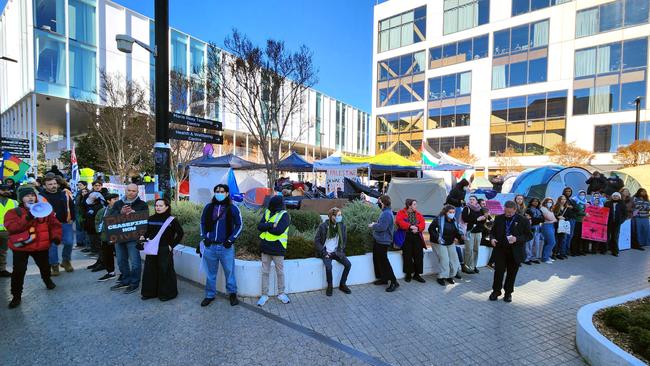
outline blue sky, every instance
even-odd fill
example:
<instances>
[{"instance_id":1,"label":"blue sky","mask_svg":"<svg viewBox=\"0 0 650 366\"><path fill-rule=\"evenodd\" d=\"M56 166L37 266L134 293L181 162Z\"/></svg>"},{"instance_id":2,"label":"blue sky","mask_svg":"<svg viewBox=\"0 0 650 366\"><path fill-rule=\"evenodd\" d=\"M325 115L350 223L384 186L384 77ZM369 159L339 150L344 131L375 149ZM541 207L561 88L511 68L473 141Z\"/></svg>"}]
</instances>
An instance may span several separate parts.
<instances>
[{"instance_id":1,"label":"blue sky","mask_svg":"<svg viewBox=\"0 0 650 366\"><path fill-rule=\"evenodd\" d=\"M319 81L316 88L329 95L368 112L371 110L372 54L372 19L375 0L248 0L244 1L228 0L170 0L170 25L205 41L212 41L221 46L224 40L234 26L247 35L256 43L262 45L267 38L283 39L291 51L304 44L314 51L314 63L319 72ZM153 0L116 0L116 2L150 17L154 15ZM0 7L4 8L7 0L0 0Z\"/></svg>"}]
</instances>

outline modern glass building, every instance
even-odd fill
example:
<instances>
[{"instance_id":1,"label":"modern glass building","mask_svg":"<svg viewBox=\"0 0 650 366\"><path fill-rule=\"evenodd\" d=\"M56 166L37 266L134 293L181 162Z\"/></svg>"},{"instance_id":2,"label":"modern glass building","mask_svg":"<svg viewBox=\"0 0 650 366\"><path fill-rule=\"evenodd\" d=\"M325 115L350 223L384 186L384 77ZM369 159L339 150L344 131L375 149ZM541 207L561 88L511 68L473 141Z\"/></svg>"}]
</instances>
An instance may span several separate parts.
<instances>
[{"instance_id":1,"label":"modern glass building","mask_svg":"<svg viewBox=\"0 0 650 366\"><path fill-rule=\"evenodd\" d=\"M154 57L140 47L133 47L133 54L124 54L117 49L115 38L116 34L127 34L149 45L154 46L154 31L153 20L113 2L105 0L9 0L0 17L0 55L12 58L18 62L0 61L0 107L2 136L29 139L33 167L44 142L46 160L56 160L62 151L70 150L74 137L88 132L89 118L75 106L77 101L92 101L99 103L100 74L104 71L111 74L118 74L140 83L152 96L154 84ZM310 158L323 157L336 150L352 154L368 154L374 146L369 114L310 88L305 95L306 104L295 124L309 123L311 127L305 133L304 128L291 128L290 141L298 141L294 149ZM232 153L254 160L261 158L237 115L231 114L223 103L207 103L202 88L182 93L175 93L171 92L170 105L178 112L223 121L225 145L217 147L219 153ZM176 29L170 29L170 69L189 79L198 77L207 58L207 43Z\"/></svg>"},{"instance_id":2,"label":"modern glass building","mask_svg":"<svg viewBox=\"0 0 650 366\"><path fill-rule=\"evenodd\" d=\"M480 160L478 167L496 168L495 156L508 148L514 150L523 166L538 166L548 163L548 154L558 142L569 142L596 153L592 165L605 166L613 164L612 157L617 148L634 141L635 100L641 96L641 120L640 139L650 138L648 105L648 49L650 0L625 0L607 1L585 0L389 0L378 2L374 9L373 116L377 152L391 150L414 159L418 158L421 145L427 144L437 151L448 152L451 148L467 146Z\"/></svg>"}]
</instances>

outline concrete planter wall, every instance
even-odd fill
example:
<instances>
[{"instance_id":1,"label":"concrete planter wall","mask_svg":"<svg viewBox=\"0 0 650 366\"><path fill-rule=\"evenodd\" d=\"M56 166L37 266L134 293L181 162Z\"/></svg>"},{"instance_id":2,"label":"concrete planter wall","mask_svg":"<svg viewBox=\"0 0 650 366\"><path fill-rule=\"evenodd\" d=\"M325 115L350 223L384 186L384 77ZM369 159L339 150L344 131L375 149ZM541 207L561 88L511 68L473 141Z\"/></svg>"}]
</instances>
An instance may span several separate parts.
<instances>
[{"instance_id":1,"label":"concrete planter wall","mask_svg":"<svg viewBox=\"0 0 650 366\"><path fill-rule=\"evenodd\" d=\"M643 365L647 364L626 352L601 334L595 327L593 323L593 318L594 314L602 309L618 305L645 297L650 296L650 290L643 290L626 295L602 301L584 306L578 311L577 318L576 341L577 349L584 359L592 366Z\"/></svg>"},{"instance_id":2,"label":"concrete planter wall","mask_svg":"<svg viewBox=\"0 0 650 366\"><path fill-rule=\"evenodd\" d=\"M324 266L322 260L317 258L306 258L308 259L285 260L284 264L285 280L285 292L292 293L321 290L327 287ZM248 261L235 259L235 273L239 295L256 297L261 295L261 261ZM180 276L201 284L205 284L205 274L201 268L201 259L195 252L195 248L178 245L174 250L174 264L176 273ZM375 280L372 253L349 257L352 267L347 284L354 285L371 283ZM431 249L427 249L424 254L424 274L433 274L438 273L438 258ZM389 252L388 256L397 278L403 278L401 252ZM479 257L479 266L485 266L492 250L481 245ZM338 284L343 268L339 263L333 262L333 274L335 285ZM272 268L269 282L272 295L276 292L276 280L274 267ZM223 292L226 288L223 273L219 271L217 286L218 290Z\"/></svg>"}]
</instances>

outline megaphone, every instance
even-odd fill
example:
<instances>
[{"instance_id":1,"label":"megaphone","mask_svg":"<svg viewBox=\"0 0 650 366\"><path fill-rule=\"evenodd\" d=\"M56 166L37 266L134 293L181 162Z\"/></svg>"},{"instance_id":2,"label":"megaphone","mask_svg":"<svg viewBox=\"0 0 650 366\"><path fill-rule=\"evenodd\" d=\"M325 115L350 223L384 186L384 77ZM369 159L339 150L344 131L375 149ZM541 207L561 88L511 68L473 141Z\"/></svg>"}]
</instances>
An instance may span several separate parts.
<instances>
[{"instance_id":1,"label":"megaphone","mask_svg":"<svg viewBox=\"0 0 650 366\"><path fill-rule=\"evenodd\" d=\"M30 211L32 215L36 218L44 218L48 216L52 213L53 210L52 205L46 202L39 202L31 206Z\"/></svg>"}]
</instances>

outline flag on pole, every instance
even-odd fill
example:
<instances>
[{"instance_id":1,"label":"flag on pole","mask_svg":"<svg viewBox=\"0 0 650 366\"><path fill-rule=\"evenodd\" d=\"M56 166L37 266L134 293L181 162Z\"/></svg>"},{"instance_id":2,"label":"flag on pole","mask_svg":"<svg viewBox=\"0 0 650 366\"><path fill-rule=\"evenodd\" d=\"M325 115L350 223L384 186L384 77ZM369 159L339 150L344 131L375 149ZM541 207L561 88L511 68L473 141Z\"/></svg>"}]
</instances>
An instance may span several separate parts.
<instances>
[{"instance_id":1,"label":"flag on pole","mask_svg":"<svg viewBox=\"0 0 650 366\"><path fill-rule=\"evenodd\" d=\"M24 180L28 169L30 168L30 165L18 157L13 155L10 153L5 151L3 154L2 170L2 174L3 180L11 177L14 181L19 182Z\"/></svg>"},{"instance_id":2,"label":"flag on pole","mask_svg":"<svg viewBox=\"0 0 650 366\"><path fill-rule=\"evenodd\" d=\"M71 184L72 192L76 194L77 188L77 183L79 182L80 178L80 174L79 170L76 156L75 149L76 148L72 147L71 156Z\"/></svg>"}]
</instances>

